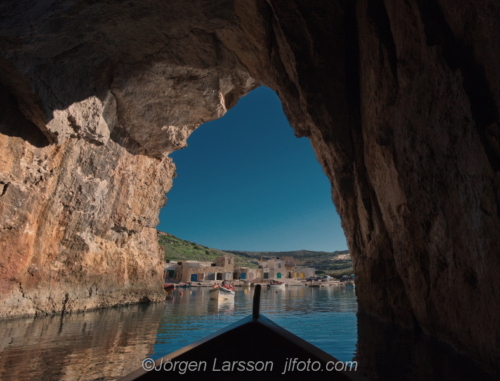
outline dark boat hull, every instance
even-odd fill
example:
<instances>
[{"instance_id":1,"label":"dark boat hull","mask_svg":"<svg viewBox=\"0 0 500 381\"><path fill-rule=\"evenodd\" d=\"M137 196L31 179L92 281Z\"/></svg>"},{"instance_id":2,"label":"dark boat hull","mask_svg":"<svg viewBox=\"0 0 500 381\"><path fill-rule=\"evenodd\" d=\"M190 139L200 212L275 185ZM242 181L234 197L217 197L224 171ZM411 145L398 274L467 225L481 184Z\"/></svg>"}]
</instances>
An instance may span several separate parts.
<instances>
[{"instance_id":1,"label":"dark boat hull","mask_svg":"<svg viewBox=\"0 0 500 381\"><path fill-rule=\"evenodd\" d=\"M254 314L235 323L205 338L157 360L154 365L157 370L147 371L141 368L121 379L121 381L146 380L185 380L197 378L205 380L303 380L307 379L322 380L341 380L368 381L365 377L355 370L335 370L335 366L340 369L338 360L325 352L281 327L258 313L258 298L254 298ZM193 364L190 369L181 374L178 367L184 367L188 364ZM255 369L260 364L260 370ZM309 368L303 368L308 364Z\"/></svg>"}]
</instances>

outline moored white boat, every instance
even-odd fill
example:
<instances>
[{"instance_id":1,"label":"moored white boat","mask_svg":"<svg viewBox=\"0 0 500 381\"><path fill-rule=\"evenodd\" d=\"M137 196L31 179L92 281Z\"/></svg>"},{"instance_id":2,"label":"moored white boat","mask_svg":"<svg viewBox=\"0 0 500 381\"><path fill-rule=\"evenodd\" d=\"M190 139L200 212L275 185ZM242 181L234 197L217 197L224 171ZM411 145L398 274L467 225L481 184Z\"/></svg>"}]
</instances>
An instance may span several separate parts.
<instances>
[{"instance_id":1,"label":"moored white boat","mask_svg":"<svg viewBox=\"0 0 500 381\"><path fill-rule=\"evenodd\" d=\"M235 292L226 288L222 287L217 287L209 290L209 295L211 300L234 300Z\"/></svg>"},{"instance_id":2,"label":"moored white boat","mask_svg":"<svg viewBox=\"0 0 500 381\"><path fill-rule=\"evenodd\" d=\"M267 284L268 288L277 289L284 289L286 285L286 283L281 281L273 280L272 280Z\"/></svg>"},{"instance_id":3,"label":"moored white boat","mask_svg":"<svg viewBox=\"0 0 500 381\"><path fill-rule=\"evenodd\" d=\"M282 282L284 283L276 284L268 284L269 288L274 289L285 289L286 283Z\"/></svg>"},{"instance_id":4,"label":"moored white boat","mask_svg":"<svg viewBox=\"0 0 500 381\"><path fill-rule=\"evenodd\" d=\"M225 280L220 286L216 284L213 288L209 290L210 299L215 300L234 300L234 286L227 281Z\"/></svg>"}]
</instances>

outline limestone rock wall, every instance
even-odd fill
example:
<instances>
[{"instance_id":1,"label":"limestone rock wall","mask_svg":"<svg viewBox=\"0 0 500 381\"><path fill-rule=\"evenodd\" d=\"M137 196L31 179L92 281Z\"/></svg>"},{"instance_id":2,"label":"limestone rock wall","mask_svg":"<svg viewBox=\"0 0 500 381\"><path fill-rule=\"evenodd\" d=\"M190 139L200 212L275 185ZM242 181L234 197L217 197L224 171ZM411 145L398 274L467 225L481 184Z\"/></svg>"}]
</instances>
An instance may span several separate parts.
<instances>
[{"instance_id":1,"label":"limestone rock wall","mask_svg":"<svg viewBox=\"0 0 500 381\"><path fill-rule=\"evenodd\" d=\"M500 7L495 2L459 3L442 1L390 2L363 1L358 4L360 68L361 117L365 179L371 194L367 201L357 196L358 215L370 215L371 226L363 223L352 227L352 245L357 254L356 269L365 275L360 281L363 288L359 295L362 308L407 324L412 321L405 316L411 311L413 323L425 331L486 362L492 369L500 364L500 310L497 302L500 297L500 264L499 247L500 211L499 88L500 72L491 65L498 60L499 49L493 45L500 32L491 22L500 16ZM375 268L386 268L386 281L381 281Z\"/></svg>"},{"instance_id":2,"label":"limestone rock wall","mask_svg":"<svg viewBox=\"0 0 500 381\"><path fill-rule=\"evenodd\" d=\"M6 101L2 117L2 141L8 155L1 156L0 241L5 254L1 259L2 302L12 314L111 304L144 296L154 299L160 282L160 258L152 232L175 170L167 153L185 146L187 137L201 123L220 116L260 82L276 90L297 136L308 136L332 185L332 197L343 222L358 277L357 292L360 309L383 319L419 329L450 343L492 370L500 365L500 264L498 234L500 226L499 129L500 90L499 5L493 0L470 1L432 0L285 1L279 0L149 1L44 3L36 6L26 1L0 5L0 81ZM103 294L88 291L89 278Z\"/></svg>"},{"instance_id":3,"label":"limestone rock wall","mask_svg":"<svg viewBox=\"0 0 500 381\"><path fill-rule=\"evenodd\" d=\"M0 60L0 141L2 156L0 166L0 316L62 312L163 299L163 250L158 246L156 232L159 211L166 203L165 193L171 188L175 167L167 153L186 146L186 138L201 123L222 116L239 98L257 85L228 49L223 46L212 31L229 24L234 16L223 4L197 3L196 13L182 1L158 2L116 2L88 5L84 2L46 2L36 5L29 1L15 4L1 3L0 43L2 54Z\"/></svg>"},{"instance_id":4,"label":"limestone rock wall","mask_svg":"<svg viewBox=\"0 0 500 381\"><path fill-rule=\"evenodd\" d=\"M286 79L276 82L282 101L297 134L310 137L320 162L332 182L332 196L342 220L357 274L357 293L360 310L399 324L417 329L450 343L457 349L480 361L485 368L498 371L500 334L500 258L498 254L500 223L499 142L500 72L497 65L500 49L495 45L500 32L494 21L500 18L500 8L495 1L480 2L360 0L356 2L290 2L270 1L276 45L273 50L280 59Z\"/></svg>"},{"instance_id":5,"label":"limestone rock wall","mask_svg":"<svg viewBox=\"0 0 500 381\"><path fill-rule=\"evenodd\" d=\"M63 144L48 144L45 136L17 112L14 99L3 93L2 112L0 143L2 153L0 182L3 188L0 198L0 224L1 316L60 312L107 306L118 304L160 299L163 295L161 276L163 270L161 262L162 254L156 245L156 229L158 210L165 202L164 194L171 185L175 165L167 158L161 160L141 155L135 155L113 140L100 145L76 138L67 139ZM119 129L115 129L113 137L120 141Z\"/></svg>"}]
</instances>

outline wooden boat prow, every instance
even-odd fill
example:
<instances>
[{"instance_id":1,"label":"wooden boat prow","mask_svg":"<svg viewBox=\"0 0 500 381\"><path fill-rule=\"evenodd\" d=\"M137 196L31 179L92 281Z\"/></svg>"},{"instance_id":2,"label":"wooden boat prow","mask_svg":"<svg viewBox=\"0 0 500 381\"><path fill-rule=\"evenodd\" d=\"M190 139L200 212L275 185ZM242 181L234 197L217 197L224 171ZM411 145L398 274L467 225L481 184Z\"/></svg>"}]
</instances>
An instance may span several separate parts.
<instances>
[{"instance_id":1,"label":"wooden boat prow","mask_svg":"<svg viewBox=\"0 0 500 381\"><path fill-rule=\"evenodd\" d=\"M281 327L259 313L260 295L260 284L255 289L253 314L219 331L155 361L156 370L147 371L141 368L124 377L119 381L148 380L184 380L196 377L205 380L296 380L312 379L317 380L338 380L369 381L366 377L354 370L346 371L326 370L326 365L339 360ZM184 374L175 371L165 370L164 363L186 361L206 362L205 369ZM236 368L231 371L225 371L221 370L226 361L232 364L236 362L243 362L247 365L250 361L257 362L272 362L272 370L267 367L265 371L248 370L240 371ZM320 362L323 371L288 371L284 372L286 364L293 359L306 362Z\"/></svg>"}]
</instances>

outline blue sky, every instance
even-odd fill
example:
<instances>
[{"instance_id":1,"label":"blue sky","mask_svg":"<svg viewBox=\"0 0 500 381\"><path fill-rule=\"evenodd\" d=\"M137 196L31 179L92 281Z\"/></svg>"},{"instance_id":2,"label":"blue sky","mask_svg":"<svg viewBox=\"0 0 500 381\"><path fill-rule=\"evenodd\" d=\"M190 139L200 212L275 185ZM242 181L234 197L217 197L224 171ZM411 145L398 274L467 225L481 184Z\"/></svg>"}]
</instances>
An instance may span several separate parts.
<instances>
[{"instance_id":1,"label":"blue sky","mask_svg":"<svg viewBox=\"0 0 500 381\"><path fill-rule=\"evenodd\" d=\"M243 98L222 118L202 125L189 137L187 148L171 154L177 167L177 173L172 190L167 194L168 204L161 210L159 230L171 233L180 238L221 250L275 251L302 250L333 251L347 249L346 240L331 198L330 184L315 156L308 138L296 138L284 114L278 97L273 91L265 87L259 87Z\"/></svg>"}]
</instances>

